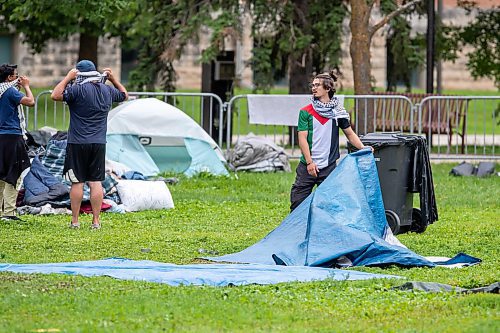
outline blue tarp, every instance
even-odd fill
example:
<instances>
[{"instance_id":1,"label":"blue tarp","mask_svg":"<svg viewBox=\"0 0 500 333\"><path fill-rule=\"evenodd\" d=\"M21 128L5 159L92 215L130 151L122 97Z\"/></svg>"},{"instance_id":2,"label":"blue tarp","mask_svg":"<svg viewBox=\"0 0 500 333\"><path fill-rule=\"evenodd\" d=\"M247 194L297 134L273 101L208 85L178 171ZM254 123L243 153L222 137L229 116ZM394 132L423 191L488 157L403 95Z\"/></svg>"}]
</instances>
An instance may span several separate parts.
<instances>
[{"instance_id":1,"label":"blue tarp","mask_svg":"<svg viewBox=\"0 0 500 333\"><path fill-rule=\"evenodd\" d=\"M107 276L119 279L165 283L173 286L184 285L202 285L219 286L257 284L272 284L286 282L323 280L327 279L338 280L363 280L377 278L399 278L396 276L376 274L345 270L310 267L291 267L271 265L249 264L205 264L179 265L149 261L140 261L118 258L110 258L105 260L62 263L36 264L0 264L0 271L6 271L18 273L40 273L49 274L53 273L74 275L93 276Z\"/></svg>"},{"instance_id":2,"label":"blue tarp","mask_svg":"<svg viewBox=\"0 0 500 333\"><path fill-rule=\"evenodd\" d=\"M248 264L179 265L149 261L135 261L126 259L114 258L104 260L67 263L39 264L0 264L0 271L24 273L53 273L90 276L108 276L120 279L135 280L165 283L172 285L209 285L216 286L258 284L270 284L284 282L322 280L326 279L341 280L357 280L377 278L398 278L393 276L327 268L336 264L338 259L343 257L350 260L354 266L398 264L404 266L427 266L432 267L437 264L478 263L479 259L462 254L446 262L434 263L401 246L390 244L383 239L388 228L374 159L370 150L361 150L344 158L334 172L295 210L274 230L259 242L240 252L219 257L206 258L215 261L236 262Z\"/></svg>"},{"instance_id":3,"label":"blue tarp","mask_svg":"<svg viewBox=\"0 0 500 333\"><path fill-rule=\"evenodd\" d=\"M436 266L432 262L406 248L390 244L384 240L384 234L388 228L375 161L370 149L364 149L346 156L328 178L275 229L259 242L240 252L217 257L210 257L205 259L221 262L254 263L273 265L331 267L343 256L347 257L354 266L377 266L393 264L405 266Z\"/></svg>"}]
</instances>

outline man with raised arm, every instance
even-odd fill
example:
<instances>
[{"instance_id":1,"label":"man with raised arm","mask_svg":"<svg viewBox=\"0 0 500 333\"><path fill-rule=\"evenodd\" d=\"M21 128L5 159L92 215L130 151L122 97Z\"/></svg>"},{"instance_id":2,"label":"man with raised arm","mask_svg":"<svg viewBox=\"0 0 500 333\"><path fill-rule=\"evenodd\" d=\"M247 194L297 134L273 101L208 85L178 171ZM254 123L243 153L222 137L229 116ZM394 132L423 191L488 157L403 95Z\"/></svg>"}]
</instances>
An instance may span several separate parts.
<instances>
[{"instance_id":1,"label":"man with raised arm","mask_svg":"<svg viewBox=\"0 0 500 333\"><path fill-rule=\"evenodd\" d=\"M2 220L20 220L16 215L17 184L23 171L30 166L30 161L26 150L25 141L25 126L24 115L22 106L34 106L35 102L34 98L29 86L29 79L24 76L19 77L17 70L17 65L2 64L0 67L0 211ZM26 93L26 96L20 92L18 87L23 87Z\"/></svg>"},{"instance_id":2,"label":"man with raised arm","mask_svg":"<svg viewBox=\"0 0 500 333\"><path fill-rule=\"evenodd\" d=\"M105 68L102 74L97 71L95 66L90 60L82 60L72 69L68 72L66 76L54 89L51 96L54 101L63 101L68 104L70 112L70 121L64 168L63 172L65 179L71 182L70 196L72 213L71 228L79 228L80 226L78 218L83 194L84 183L87 182L90 188L90 199L93 217L91 229L100 229L101 225L100 218L100 213L103 197L103 191L101 181L105 180L105 164L107 117L113 102L122 102L128 98L127 90L115 77L110 68ZM105 84L106 79L112 83L113 87Z\"/></svg>"}]
</instances>

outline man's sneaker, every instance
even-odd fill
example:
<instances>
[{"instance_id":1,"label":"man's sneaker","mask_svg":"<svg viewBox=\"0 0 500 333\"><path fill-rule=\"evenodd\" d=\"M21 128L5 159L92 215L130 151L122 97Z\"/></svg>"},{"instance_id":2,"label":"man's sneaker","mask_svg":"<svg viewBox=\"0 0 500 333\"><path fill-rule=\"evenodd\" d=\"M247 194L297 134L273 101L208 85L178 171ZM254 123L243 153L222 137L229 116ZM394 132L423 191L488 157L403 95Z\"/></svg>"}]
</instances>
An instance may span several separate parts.
<instances>
[{"instance_id":1,"label":"man's sneaker","mask_svg":"<svg viewBox=\"0 0 500 333\"><path fill-rule=\"evenodd\" d=\"M79 223L77 224L70 223L69 226L70 229L78 229L80 228L80 224Z\"/></svg>"},{"instance_id":2,"label":"man's sneaker","mask_svg":"<svg viewBox=\"0 0 500 333\"><path fill-rule=\"evenodd\" d=\"M101 224L91 224L90 228L93 230L99 230L101 228Z\"/></svg>"},{"instance_id":3,"label":"man's sneaker","mask_svg":"<svg viewBox=\"0 0 500 333\"><path fill-rule=\"evenodd\" d=\"M2 216L0 219L3 221L15 221L22 222L22 220L16 216Z\"/></svg>"}]
</instances>

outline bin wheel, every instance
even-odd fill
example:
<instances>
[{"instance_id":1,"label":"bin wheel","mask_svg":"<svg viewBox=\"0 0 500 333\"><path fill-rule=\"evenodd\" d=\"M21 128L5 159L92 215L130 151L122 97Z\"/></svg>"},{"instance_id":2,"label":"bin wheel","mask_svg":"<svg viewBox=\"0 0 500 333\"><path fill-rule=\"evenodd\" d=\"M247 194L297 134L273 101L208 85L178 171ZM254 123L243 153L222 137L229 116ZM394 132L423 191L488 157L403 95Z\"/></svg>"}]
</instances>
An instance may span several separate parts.
<instances>
[{"instance_id":1,"label":"bin wheel","mask_svg":"<svg viewBox=\"0 0 500 333\"><path fill-rule=\"evenodd\" d=\"M428 225L424 223L422 219L422 214L420 209L418 208L413 208L412 213L412 218L411 231L418 233L422 233L426 230L427 226Z\"/></svg>"},{"instance_id":2,"label":"bin wheel","mask_svg":"<svg viewBox=\"0 0 500 333\"><path fill-rule=\"evenodd\" d=\"M401 225L399 216L394 212L390 210L385 210L386 219L388 224L392 231L394 235L398 234L400 230L400 225Z\"/></svg>"}]
</instances>

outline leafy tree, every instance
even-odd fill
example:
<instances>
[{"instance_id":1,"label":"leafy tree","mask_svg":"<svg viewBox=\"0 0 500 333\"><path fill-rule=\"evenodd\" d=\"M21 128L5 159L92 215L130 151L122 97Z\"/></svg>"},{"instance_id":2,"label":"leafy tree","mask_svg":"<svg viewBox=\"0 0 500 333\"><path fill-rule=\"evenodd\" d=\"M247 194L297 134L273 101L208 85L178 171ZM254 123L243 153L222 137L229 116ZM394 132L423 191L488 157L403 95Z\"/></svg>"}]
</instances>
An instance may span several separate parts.
<instances>
[{"instance_id":1,"label":"leafy tree","mask_svg":"<svg viewBox=\"0 0 500 333\"><path fill-rule=\"evenodd\" d=\"M351 37L350 52L352 63L355 94L362 95L372 93L371 59L370 50L371 41L375 33L380 29L386 25L394 18L406 10L407 10L422 1L420 0L407 1L390 12L377 22L373 24L370 23L371 13L377 1L373 0L350 0L351 10L351 16L350 21ZM359 114L359 119L356 119L362 135L364 131L369 132L373 131L373 113L369 112L365 115L365 110L373 109L368 105L364 105L362 101L358 106Z\"/></svg>"},{"instance_id":2,"label":"leafy tree","mask_svg":"<svg viewBox=\"0 0 500 333\"><path fill-rule=\"evenodd\" d=\"M249 11L253 21L252 34L254 39L253 56L251 61L256 91L268 91L275 81L289 74L289 90L291 94L308 92L307 83L312 72L321 72L327 68L340 67L341 42L343 37L342 22L348 12L346 3L340 0L334 1L303 0L291 1L286 0L274 1L265 0L235 1L228 0L204 1L177 0L179 1L155 1L141 2L143 8L138 11L141 17L134 20L145 26L132 28L129 37L134 37L141 46L138 69L130 76L139 89L146 89L153 82L152 78L163 73L162 88L173 90L175 77L172 62L179 57L186 43L197 39L199 31L205 26L212 34L211 47L202 54L202 61L208 61L216 56L220 48L224 35L230 31L237 36L241 28L240 18L243 11ZM356 0L351 2L351 28L353 35L351 46L356 93L367 93L371 92L370 44L373 34L395 17L420 1L416 0L390 10L382 20L374 25L370 25L368 19L376 1ZM366 15L360 20L360 8Z\"/></svg>"},{"instance_id":3,"label":"leafy tree","mask_svg":"<svg viewBox=\"0 0 500 333\"><path fill-rule=\"evenodd\" d=\"M216 57L223 46L225 36L238 37L241 31L240 17L245 8L238 0L184 0L170 1L156 0L150 1L142 0L137 1L138 9L131 20L133 23L128 31L126 43L131 47L139 48L138 65L131 73L130 79L132 88L140 90L150 90L154 87L155 81L159 81L162 88L167 91L174 91L176 77L172 62L180 57L184 48L189 41L199 42L199 33L203 28L211 32L210 46L202 53L202 61L208 61Z\"/></svg>"},{"instance_id":4,"label":"leafy tree","mask_svg":"<svg viewBox=\"0 0 500 333\"><path fill-rule=\"evenodd\" d=\"M252 31L254 42L252 65L254 72L254 82L256 90L268 91L275 81L284 77L289 73L289 93L302 93L310 91L307 85L312 72L320 73L327 68L336 68L340 66L341 43L343 34L342 27L342 21L347 14L347 8L341 0L323 1L313 0L285 1L252 0L251 5L253 22Z\"/></svg>"},{"instance_id":5,"label":"leafy tree","mask_svg":"<svg viewBox=\"0 0 500 333\"><path fill-rule=\"evenodd\" d=\"M398 82L403 82L407 92L411 92L411 75L412 71L416 70L425 63L425 35L418 33L412 35L411 19L410 15L403 13L392 18L388 23L387 35L386 39L387 45L387 91L396 91ZM391 0L386 0L380 2L380 9L382 13L389 14L398 8L397 4ZM423 14L417 10L417 14ZM409 14L415 14L414 11Z\"/></svg>"},{"instance_id":6,"label":"leafy tree","mask_svg":"<svg viewBox=\"0 0 500 333\"><path fill-rule=\"evenodd\" d=\"M64 39L75 33L80 33L79 59L88 59L94 61L97 65L97 47L98 37L108 33L115 35L120 35L120 28L114 19L118 17L126 17L129 13L134 11L135 3L127 0L66 0L62 1L48 0L3 0L0 4L0 14L3 18L0 23L5 28L13 27L17 33L23 33L24 41L30 45L35 53L41 52L49 39Z\"/></svg>"},{"instance_id":7,"label":"leafy tree","mask_svg":"<svg viewBox=\"0 0 500 333\"><path fill-rule=\"evenodd\" d=\"M500 5L489 9L468 8L468 15L476 14L472 22L466 26L458 28L454 35L457 38L459 47L454 50L459 50L466 46L472 46L473 50L467 54L468 58L467 66L474 78L484 77L494 80L496 87L500 90Z\"/></svg>"},{"instance_id":8,"label":"leafy tree","mask_svg":"<svg viewBox=\"0 0 500 333\"><path fill-rule=\"evenodd\" d=\"M467 54L468 58L467 66L474 78L479 78L484 77L494 80L495 85L500 91L500 36L498 32L500 31L500 6L493 6L492 8L480 9L475 1L461 1L460 6L464 8L468 15L476 15L471 23L462 27L449 27L447 31L450 38L454 43L450 48L452 55L452 61L458 57L457 52L467 46L471 46L474 48ZM500 104L495 111L495 116L498 120L500 113ZM496 123L500 125L500 118Z\"/></svg>"},{"instance_id":9,"label":"leafy tree","mask_svg":"<svg viewBox=\"0 0 500 333\"><path fill-rule=\"evenodd\" d=\"M179 58L185 45L190 41L196 42L200 31L211 31L210 47L202 53L201 60L206 62L215 58L222 48L224 37L228 35L238 38L241 33L241 18L244 13L250 13L253 19L252 34L254 41L252 65L256 90L269 91L275 80L283 78L290 71L290 92L306 92L309 76L313 70L320 71L329 66L338 66L342 33L341 23L346 13L346 9L339 0L329 1L294 1L282 0L278 1L260 0L243 1L233 0L212 0L202 1L180 0L178 1L144 1L140 2L135 26L127 36L140 50L138 67L131 75L131 80L138 90L150 88L151 78L158 74L162 88L170 90L174 89L175 75L172 64L174 60Z\"/></svg>"},{"instance_id":10,"label":"leafy tree","mask_svg":"<svg viewBox=\"0 0 500 333\"><path fill-rule=\"evenodd\" d=\"M380 29L386 25L392 19L421 1L422 0L404 1L403 5L399 6L386 15L375 24L370 24L371 13L377 1L373 0L350 0L351 8L351 14L350 25L352 37L350 47L350 53L353 65L354 90L356 94L368 94L372 91L371 82L370 46L373 35Z\"/></svg>"}]
</instances>

